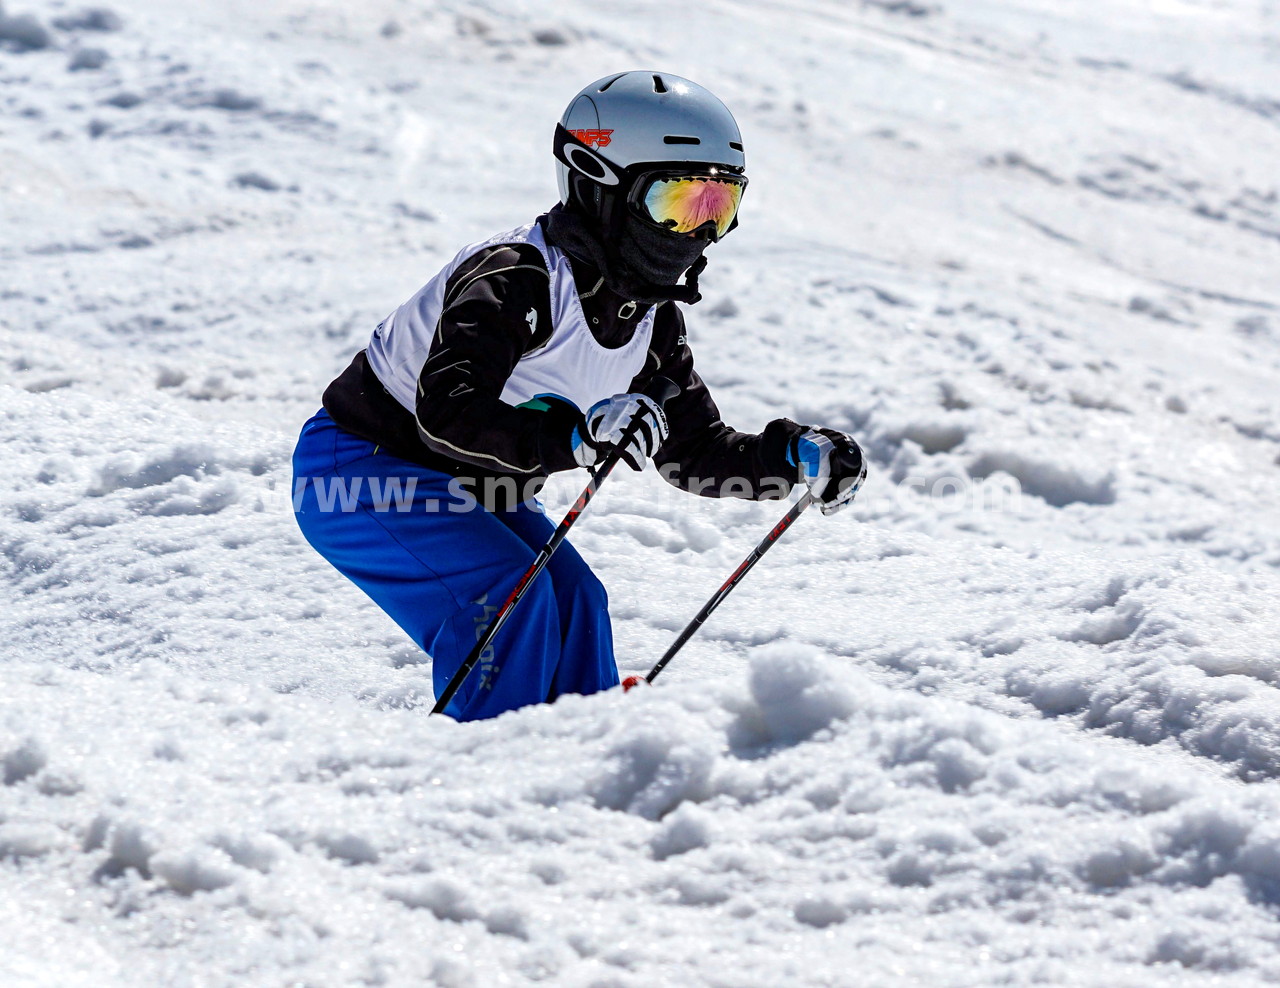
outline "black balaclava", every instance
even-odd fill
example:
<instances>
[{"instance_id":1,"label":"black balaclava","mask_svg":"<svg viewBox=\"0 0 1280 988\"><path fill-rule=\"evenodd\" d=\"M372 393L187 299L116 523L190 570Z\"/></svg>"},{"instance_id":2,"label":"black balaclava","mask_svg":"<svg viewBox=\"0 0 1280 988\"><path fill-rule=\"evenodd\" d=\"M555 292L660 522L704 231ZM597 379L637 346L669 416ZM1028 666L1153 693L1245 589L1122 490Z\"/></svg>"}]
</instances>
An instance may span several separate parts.
<instances>
[{"instance_id":1,"label":"black balaclava","mask_svg":"<svg viewBox=\"0 0 1280 988\"><path fill-rule=\"evenodd\" d=\"M700 261L705 265L704 253L709 241L703 238L674 234L655 229L627 211L624 215L618 250L622 279L635 279L637 285L667 287L677 287L681 275ZM681 299L690 302L697 301L697 277L701 272L701 267L692 276L691 285L695 298Z\"/></svg>"},{"instance_id":2,"label":"black balaclava","mask_svg":"<svg viewBox=\"0 0 1280 988\"><path fill-rule=\"evenodd\" d=\"M592 264L601 272L608 288L624 298L647 305L673 300L692 304L702 299L696 282L706 263L703 253L709 242L704 238L673 235L649 226L625 209L609 225L615 228L603 237L599 231L600 225L575 204L570 206L556 205L547 214L545 227L549 239L566 252ZM688 276L684 285L677 284L687 269Z\"/></svg>"}]
</instances>

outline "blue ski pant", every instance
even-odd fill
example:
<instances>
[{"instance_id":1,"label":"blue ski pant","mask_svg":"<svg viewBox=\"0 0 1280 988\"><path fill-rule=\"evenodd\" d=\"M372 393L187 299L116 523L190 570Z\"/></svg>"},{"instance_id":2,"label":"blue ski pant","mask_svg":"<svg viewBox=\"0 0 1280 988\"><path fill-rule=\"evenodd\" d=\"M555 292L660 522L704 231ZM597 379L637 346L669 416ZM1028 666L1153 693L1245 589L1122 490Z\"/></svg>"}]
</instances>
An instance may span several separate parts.
<instances>
[{"instance_id":1,"label":"blue ski pant","mask_svg":"<svg viewBox=\"0 0 1280 988\"><path fill-rule=\"evenodd\" d=\"M295 516L308 542L371 598L433 659L433 685L439 696L555 527L532 499L508 511L487 511L460 490L448 475L386 453L377 446L342 429L322 409L304 425L293 458ZM566 693L589 694L618 684L605 589L575 548L565 540L533 584L445 711L457 720L482 719Z\"/></svg>"}]
</instances>

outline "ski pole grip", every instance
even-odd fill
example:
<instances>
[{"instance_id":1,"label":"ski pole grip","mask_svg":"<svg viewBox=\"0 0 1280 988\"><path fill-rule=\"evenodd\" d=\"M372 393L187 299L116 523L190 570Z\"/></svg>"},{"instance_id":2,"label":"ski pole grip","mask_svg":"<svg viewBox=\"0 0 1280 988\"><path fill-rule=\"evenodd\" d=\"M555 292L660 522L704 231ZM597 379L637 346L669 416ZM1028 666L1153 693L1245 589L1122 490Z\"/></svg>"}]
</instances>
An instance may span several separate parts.
<instances>
[{"instance_id":1,"label":"ski pole grip","mask_svg":"<svg viewBox=\"0 0 1280 988\"><path fill-rule=\"evenodd\" d=\"M651 380L642 393L654 400L661 406L665 406L668 401L680 394L681 389L673 380L659 374Z\"/></svg>"}]
</instances>

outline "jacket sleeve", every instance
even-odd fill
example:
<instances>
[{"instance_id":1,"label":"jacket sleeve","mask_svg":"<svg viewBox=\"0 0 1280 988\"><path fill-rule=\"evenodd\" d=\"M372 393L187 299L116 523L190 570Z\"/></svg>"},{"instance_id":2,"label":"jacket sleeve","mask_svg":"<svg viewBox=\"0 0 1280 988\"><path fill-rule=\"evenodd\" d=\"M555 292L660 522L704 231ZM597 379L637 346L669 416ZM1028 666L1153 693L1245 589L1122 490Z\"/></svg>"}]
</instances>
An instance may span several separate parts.
<instances>
[{"instance_id":1,"label":"jacket sleeve","mask_svg":"<svg viewBox=\"0 0 1280 988\"><path fill-rule=\"evenodd\" d=\"M633 390L642 390L657 375L667 376L682 389L665 407L670 429L667 440L653 458L664 479L678 487L708 497L735 497L758 500L779 499L788 495L797 477L797 468L786 459L790 440L805 430L785 417L771 421L760 434L737 432L724 423L706 385L694 369L693 356L686 339L683 316L673 303L664 303L656 314L653 341L645 368L633 383Z\"/></svg>"},{"instance_id":2,"label":"jacket sleeve","mask_svg":"<svg viewBox=\"0 0 1280 988\"><path fill-rule=\"evenodd\" d=\"M499 398L519 358L546 342L552 330L547 271L536 248L506 246L483 252L460 267L446 285L445 304L429 354L419 376L415 414L421 440L435 453L489 471L529 475L546 474L575 467L569 438L580 413L567 402L551 402L547 408L513 407Z\"/></svg>"}]
</instances>

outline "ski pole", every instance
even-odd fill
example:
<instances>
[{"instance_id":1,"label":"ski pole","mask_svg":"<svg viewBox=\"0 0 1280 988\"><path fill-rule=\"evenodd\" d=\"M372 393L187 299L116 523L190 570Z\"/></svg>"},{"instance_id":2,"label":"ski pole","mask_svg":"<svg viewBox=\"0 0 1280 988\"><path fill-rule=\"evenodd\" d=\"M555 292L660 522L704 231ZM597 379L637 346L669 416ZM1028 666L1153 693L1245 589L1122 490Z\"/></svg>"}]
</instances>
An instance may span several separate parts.
<instances>
[{"instance_id":1,"label":"ski pole","mask_svg":"<svg viewBox=\"0 0 1280 988\"><path fill-rule=\"evenodd\" d=\"M430 714L441 713L453 698L537 576L541 573L571 528L620 459L623 451L642 423L642 417L637 413L614 448L592 474L589 482L549 539L538 552L533 562L516 584L486 630L478 640L437 700ZM658 376L652 381L644 393L662 405L679 393L679 387L667 377Z\"/></svg>"},{"instance_id":2,"label":"ski pole","mask_svg":"<svg viewBox=\"0 0 1280 988\"><path fill-rule=\"evenodd\" d=\"M807 491L764 538L755 547L731 575L703 606L643 680L651 684L662 670L765 553L815 500L811 492ZM641 682L640 676L632 676L623 681L624 690L628 690Z\"/></svg>"}]
</instances>

